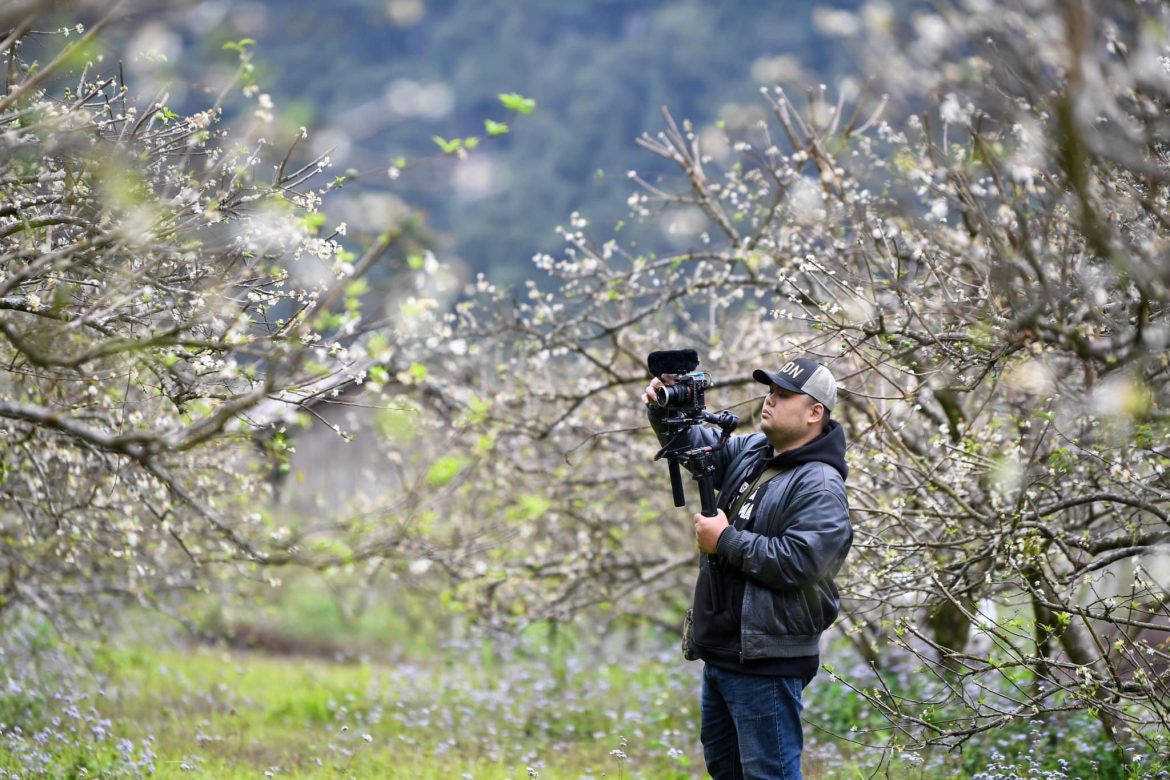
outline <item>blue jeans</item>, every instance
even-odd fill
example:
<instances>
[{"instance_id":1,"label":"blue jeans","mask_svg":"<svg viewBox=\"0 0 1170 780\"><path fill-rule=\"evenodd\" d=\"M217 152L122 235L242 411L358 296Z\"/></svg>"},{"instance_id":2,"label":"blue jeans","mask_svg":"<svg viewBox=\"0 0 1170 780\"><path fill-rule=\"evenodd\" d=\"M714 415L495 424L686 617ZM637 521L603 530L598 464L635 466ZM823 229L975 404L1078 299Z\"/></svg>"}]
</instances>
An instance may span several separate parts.
<instances>
[{"instance_id":1,"label":"blue jeans","mask_svg":"<svg viewBox=\"0 0 1170 780\"><path fill-rule=\"evenodd\" d=\"M731 672L706 665L703 672L701 708L701 736L708 773L717 780L802 780L800 764L803 739L801 722L803 679L757 676Z\"/></svg>"}]
</instances>

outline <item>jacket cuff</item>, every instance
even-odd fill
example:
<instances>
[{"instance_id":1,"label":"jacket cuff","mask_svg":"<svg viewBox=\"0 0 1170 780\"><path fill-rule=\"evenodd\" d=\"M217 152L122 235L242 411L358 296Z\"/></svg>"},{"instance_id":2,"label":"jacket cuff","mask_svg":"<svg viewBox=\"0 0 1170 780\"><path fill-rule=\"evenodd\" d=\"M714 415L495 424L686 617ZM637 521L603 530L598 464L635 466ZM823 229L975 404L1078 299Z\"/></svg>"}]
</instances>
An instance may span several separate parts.
<instances>
[{"instance_id":1,"label":"jacket cuff","mask_svg":"<svg viewBox=\"0 0 1170 780\"><path fill-rule=\"evenodd\" d=\"M730 525L721 533L716 546L716 553L725 558L738 567L742 564L743 549L746 543L745 533Z\"/></svg>"}]
</instances>

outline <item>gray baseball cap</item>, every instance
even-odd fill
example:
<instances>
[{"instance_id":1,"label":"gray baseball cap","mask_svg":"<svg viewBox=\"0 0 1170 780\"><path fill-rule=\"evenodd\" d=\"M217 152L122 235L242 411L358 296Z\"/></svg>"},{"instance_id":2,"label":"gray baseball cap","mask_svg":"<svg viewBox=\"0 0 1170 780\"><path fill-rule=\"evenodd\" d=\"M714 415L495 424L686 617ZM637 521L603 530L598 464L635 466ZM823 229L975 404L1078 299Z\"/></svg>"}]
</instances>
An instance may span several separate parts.
<instances>
[{"instance_id":1,"label":"gray baseball cap","mask_svg":"<svg viewBox=\"0 0 1170 780\"><path fill-rule=\"evenodd\" d=\"M837 400L837 382L827 367L810 359L804 358L797 358L788 361L780 367L778 371L770 372L759 368L753 372L753 379L768 386L774 384L789 391L805 394L822 404L827 410L832 410Z\"/></svg>"}]
</instances>

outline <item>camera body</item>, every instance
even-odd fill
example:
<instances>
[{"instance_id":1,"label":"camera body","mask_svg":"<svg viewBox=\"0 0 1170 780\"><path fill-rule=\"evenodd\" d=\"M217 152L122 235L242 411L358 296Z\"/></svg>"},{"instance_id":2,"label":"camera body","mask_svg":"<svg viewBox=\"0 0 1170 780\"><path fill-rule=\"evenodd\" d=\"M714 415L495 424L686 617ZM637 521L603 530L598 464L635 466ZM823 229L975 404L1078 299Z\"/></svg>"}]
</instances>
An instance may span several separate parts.
<instances>
[{"instance_id":1,"label":"camera body","mask_svg":"<svg viewBox=\"0 0 1170 780\"><path fill-rule=\"evenodd\" d=\"M659 387L656 394L657 403L660 407L674 411L688 417L698 417L705 408L705 393L713 384L709 375L705 372L698 372L694 371L677 377L672 385Z\"/></svg>"}]
</instances>

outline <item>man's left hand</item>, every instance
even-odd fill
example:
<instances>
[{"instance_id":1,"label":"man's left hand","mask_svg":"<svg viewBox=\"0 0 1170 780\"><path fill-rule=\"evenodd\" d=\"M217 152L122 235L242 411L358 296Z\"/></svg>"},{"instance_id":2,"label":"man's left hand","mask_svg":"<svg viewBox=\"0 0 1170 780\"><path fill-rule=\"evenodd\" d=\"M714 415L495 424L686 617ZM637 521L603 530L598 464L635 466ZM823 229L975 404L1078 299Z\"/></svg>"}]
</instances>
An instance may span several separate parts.
<instances>
[{"instance_id":1,"label":"man's left hand","mask_svg":"<svg viewBox=\"0 0 1170 780\"><path fill-rule=\"evenodd\" d=\"M701 552L714 554L720 536L729 524L725 513L720 509L714 517L708 517L701 514L694 515L695 530L698 546Z\"/></svg>"}]
</instances>

